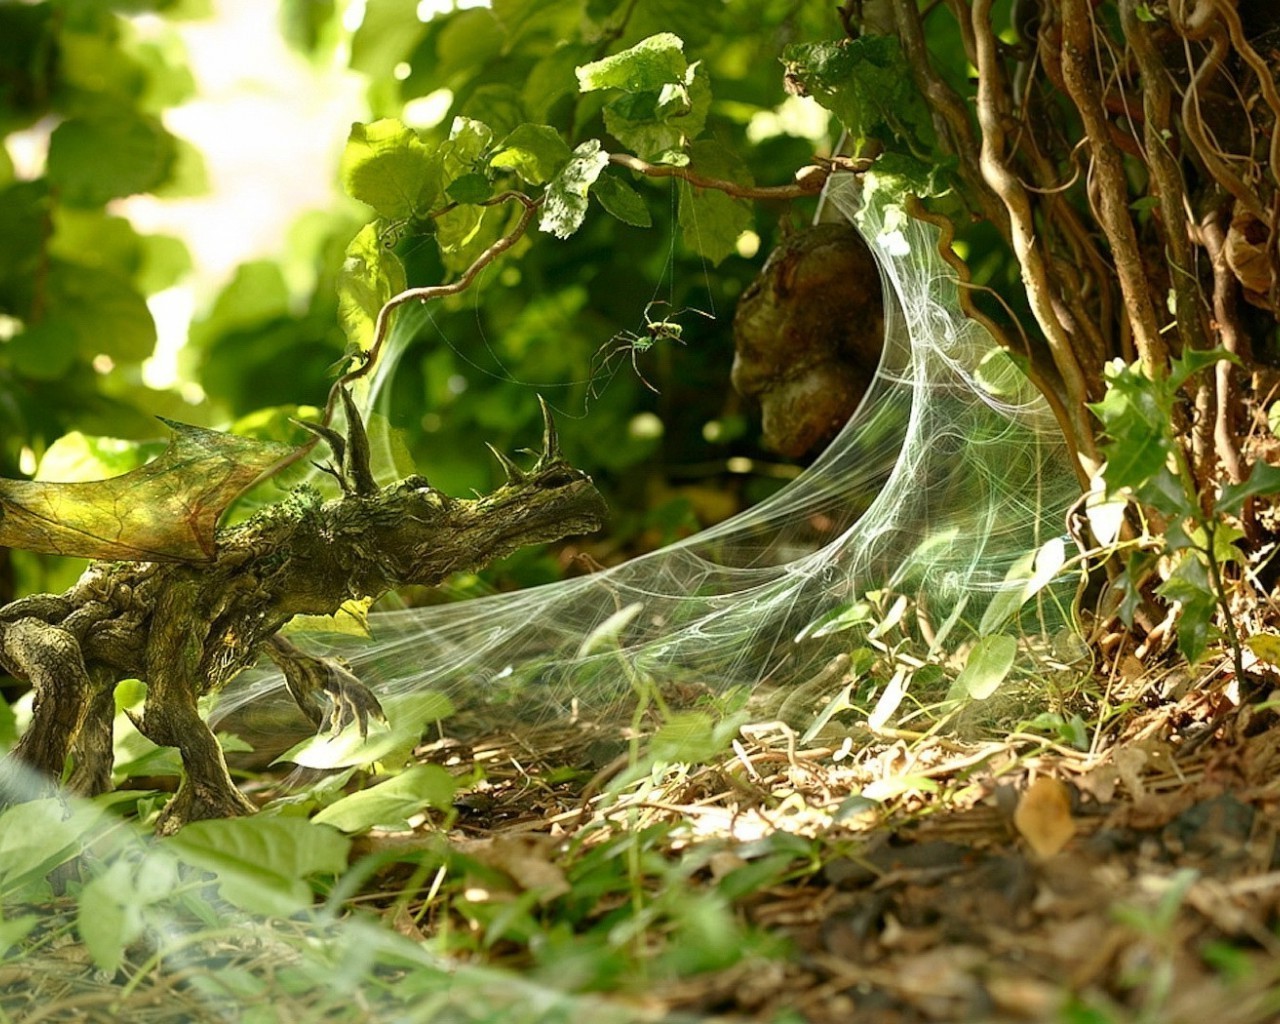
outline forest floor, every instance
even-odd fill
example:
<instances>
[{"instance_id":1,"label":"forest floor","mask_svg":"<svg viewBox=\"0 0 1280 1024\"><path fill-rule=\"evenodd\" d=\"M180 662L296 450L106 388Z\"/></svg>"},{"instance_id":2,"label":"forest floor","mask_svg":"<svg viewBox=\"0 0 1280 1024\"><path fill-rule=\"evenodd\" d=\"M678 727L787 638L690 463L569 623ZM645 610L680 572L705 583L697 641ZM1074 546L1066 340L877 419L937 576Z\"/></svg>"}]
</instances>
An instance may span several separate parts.
<instances>
[{"instance_id":1,"label":"forest floor","mask_svg":"<svg viewBox=\"0 0 1280 1024\"><path fill-rule=\"evenodd\" d=\"M1280 730L1272 700L1241 700L1223 682L1190 686L1186 678L1160 686L1138 679L1088 751L1026 731L978 741L937 734L864 735L836 745L804 745L785 726L748 726L714 763L656 772L613 786L631 756L615 725L518 725L462 742L467 716L417 755L479 782L457 794L452 814L407 832L365 834L355 849L373 868L349 905L384 928L442 955L443 972L430 984L393 958L372 962L364 982L322 994L303 972L290 981L287 966L309 942L287 939L301 924L280 921L271 938L237 942L234 930L193 937L187 962L137 952L115 977L102 977L76 943L0 965L0 1019L24 1022L90 1020L730 1021L903 1024L910 1022L1248 1024L1280 1020Z\"/></svg>"}]
</instances>

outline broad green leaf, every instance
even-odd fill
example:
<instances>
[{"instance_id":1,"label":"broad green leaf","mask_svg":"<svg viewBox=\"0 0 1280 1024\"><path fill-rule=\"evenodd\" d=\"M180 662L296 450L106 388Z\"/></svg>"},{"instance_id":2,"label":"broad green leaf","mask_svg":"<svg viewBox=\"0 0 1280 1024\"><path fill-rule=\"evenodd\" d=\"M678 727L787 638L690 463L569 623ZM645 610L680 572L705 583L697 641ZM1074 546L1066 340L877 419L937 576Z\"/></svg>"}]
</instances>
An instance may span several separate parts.
<instances>
[{"instance_id":1,"label":"broad green leaf","mask_svg":"<svg viewBox=\"0 0 1280 1024\"><path fill-rule=\"evenodd\" d=\"M47 300L60 319L76 331L80 354L87 360L104 353L119 362L138 362L152 355L156 341L155 323L143 297L129 280L111 270L85 267L58 260L53 263L47 281Z\"/></svg>"},{"instance_id":2,"label":"broad green leaf","mask_svg":"<svg viewBox=\"0 0 1280 1024\"><path fill-rule=\"evenodd\" d=\"M235 905L259 915L288 916L311 905L311 889L304 879L315 874L334 875L346 870L351 841L335 829L302 819L259 815L252 818L198 821L187 825L177 834L161 841L163 847L184 862L215 874L222 896Z\"/></svg>"},{"instance_id":3,"label":"broad green leaf","mask_svg":"<svg viewBox=\"0 0 1280 1024\"><path fill-rule=\"evenodd\" d=\"M293 450L290 446L231 435L165 420L174 433L166 450L152 462L119 477L93 482L53 483L41 481L0 480L0 545L28 551L93 558L156 561L204 561L214 558L216 521L229 504L247 488L272 472Z\"/></svg>"},{"instance_id":4,"label":"broad green leaf","mask_svg":"<svg viewBox=\"0 0 1280 1024\"><path fill-rule=\"evenodd\" d=\"M956 679L956 688L962 690L975 700L984 700L992 694L1006 678L1013 665L1017 652L1017 642L1014 637L1004 634L993 634L979 639L970 651L964 668Z\"/></svg>"},{"instance_id":5,"label":"broad green leaf","mask_svg":"<svg viewBox=\"0 0 1280 1024\"><path fill-rule=\"evenodd\" d=\"M0 894L7 894L41 878L55 867L80 854L86 847L96 828L105 816L103 810L91 804L78 802L70 807L60 798L47 798L14 805L0 813Z\"/></svg>"},{"instance_id":6,"label":"broad green leaf","mask_svg":"<svg viewBox=\"0 0 1280 1024\"><path fill-rule=\"evenodd\" d=\"M667 84L683 84L688 65L683 52L683 40L670 33L658 33L617 54L580 66L576 70L580 91L585 92L608 88L618 88L630 93L659 91Z\"/></svg>"},{"instance_id":7,"label":"broad green leaf","mask_svg":"<svg viewBox=\"0 0 1280 1024\"><path fill-rule=\"evenodd\" d=\"M63 377L75 362L79 348L79 333L74 326L57 313L39 322L28 325L6 345L5 352L14 370L21 375L36 380L52 381Z\"/></svg>"},{"instance_id":8,"label":"broad green leaf","mask_svg":"<svg viewBox=\"0 0 1280 1024\"><path fill-rule=\"evenodd\" d=\"M1221 361L1231 362L1239 366L1244 365L1239 357L1222 348L1216 348L1207 350L1185 349L1180 357L1171 359L1167 387L1171 393L1178 391L1191 377L1203 370Z\"/></svg>"},{"instance_id":9,"label":"broad green leaf","mask_svg":"<svg viewBox=\"0 0 1280 1024\"><path fill-rule=\"evenodd\" d=\"M167 180L176 154L174 139L157 120L123 109L115 113L67 119L57 127L50 138L47 168L50 182L57 187L61 199L72 206L100 206L113 199L153 190Z\"/></svg>"},{"instance_id":10,"label":"broad green leaf","mask_svg":"<svg viewBox=\"0 0 1280 1024\"><path fill-rule=\"evenodd\" d=\"M684 145L699 135L704 127L711 100L710 80L703 63L697 62L688 68L684 83L667 85L657 92L627 94L611 102L604 110L605 128L627 147L641 157L661 163L681 164Z\"/></svg>"},{"instance_id":11,"label":"broad green leaf","mask_svg":"<svg viewBox=\"0 0 1280 1024\"><path fill-rule=\"evenodd\" d=\"M608 154L602 150L598 139L589 139L575 148L571 159L548 185L539 225L540 230L550 233L561 239L568 238L581 226L587 212L589 189L608 164Z\"/></svg>"},{"instance_id":12,"label":"broad green leaf","mask_svg":"<svg viewBox=\"0 0 1280 1024\"><path fill-rule=\"evenodd\" d=\"M491 0L493 15L506 34L508 51L513 50L521 41L534 36L539 36L554 41L571 38L578 32L581 21L581 0Z\"/></svg>"},{"instance_id":13,"label":"broad green leaf","mask_svg":"<svg viewBox=\"0 0 1280 1024\"><path fill-rule=\"evenodd\" d=\"M0 918L0 960L4 957L9 950L23 940L43 919L39 914L27 914L16 917Z\"/></svg>"},{"instance_id":14,"label":"broad green leaf","mask_svg":"<svg viewBox=\"0 0 1280 1024\"><path fill-rule=\"evenodd\" d=\"M374 79L388 75L396 65L412 53L425 28L416 16L419 0L367 0L363 7L363 17L351 40L350 67Z\"/></svg>"},{"instance_id":15,"label":"broad green leaf","mask_svg":"<svg viewBox=\"0 0 1280 1024\"><path fill-rule=\"evenodd\" d=\"M728 718L717 721L704 710L672 713L656 731L649 745L649 755L658 761L693 764L705 763L726 749L742 722L736 718Z\"/></svg>"},{"instance_id":16,"label":"broad green leaf","mask_svg":"<svg viewBox=\"0 0 1280 1024\"><path fill-rule=\"evenodd\" d=\"M461 176L450 183L446 190L446 194L452 201L465 204L474 204L481 203L490 198L493 193L493 188L486 175L479 172L470 172Z\"/></svg>"},{"instance_id":17,"label":"broad green leaf","mask_svg":"<svg viewBox=\"0 0 1280 1024\"><path fill-rule=\"evenodd\" d=\"M574 154L556 129L547 125L531 124L521 124L502 142L490 161L491 167L514 170L528 184L541 185L551 180L570 162Z\"/></svg>"},{"instance_id":18,"label":"broad green leaf","mask_svg":"<svg viewBox=\"0 0 1280 1024\"><path fill-rule=\"evenodd\" d=\"M607 212L624 223L638 227L650 227L652 223L651 214L641 195L615 175L602 173L597 179L592 188L592 193Z\"/></svg>"},{"instance_id":19,"label":"broad green leaf","mask_svg":"<svg viewBox=\"0 0 1280 1024\"><path fill-rule=\"evenodd\" d=\"M320 811L313 819L316 823L327 824L348 833L362 832L372 828L403 829L408 827L408 819L422 812L425 806L445 811L450 808L459 783L443 768L432 763L416 766L388 780L339 800Z\"/></svg>"},{"instance_id":20,"label":"broad green leaf","mask_svg":"<svg viewBox=\"0 0 1280 1024\"><path fill-rule=\"evenodd\" d=\"M644 602L633 602L614 611L590 632L582 641L575 658L582 659L604 650L621 648L621 636L627 627L644 609Z\"/></svg>"},{"instance_id":21,"label":"broad green leaf","mask_svg":"<svg viewBox=\"0 0 1280 1024\"><path fill-rule=\"evenodd\" d=\"M414 131L396 119L384 119L367 124L354 123L340 162L340 172L343 188L350 196L370 206L382 217L393 220L424 214L429 210L440 188L439 170L425 145Z\"/></svg>"},{"instance_id":22,"label":"broad green leaf","mask_svg":"<svg viewBox=\"0 0 1280 1024\"><path fill-rule=\"evenodd\" d=\"M681 192L678 217L685 244L716 265L736 251L737 238L752 225L752 208L746 201L732 197L718 190L684 187ZM719 143L703 140L692 144L690 151L693 169L708 177L729 180L750 185L750 174L741 162Z\"/></svg>"},{"instance_id":23,"label":"broad green leaf","mask_svg":"<svg viewBox=\"0 0 1280 1024\"><path fill-rule=\"evenodd\" d=\"M376 222L364 226L348 246L337 280L338 318L350 344L356 351L367 352L373 344L376 320L381 309L389 299L406 289L405 271L400 261L383 243Z\"/></svg>"},{"instance_id":24,"label":"broad green leaf","mask_svg":"<svg viewBox=\"0 0 1280 1024\"><path fill-rule=\"evenodd\" d=\"M134 890L134 871L137 866L119 858L102 874L86 883L80 895L77 910L77 929L96 966L101 970L114 973L122 963L127 947L141 936L144 924L142 909L150 900L140 897ZM150 871L150 864L142 864L138 875L140 882ZM176 880L171 873L166 879L171 884Z\"/></svg>"}]
</instances>

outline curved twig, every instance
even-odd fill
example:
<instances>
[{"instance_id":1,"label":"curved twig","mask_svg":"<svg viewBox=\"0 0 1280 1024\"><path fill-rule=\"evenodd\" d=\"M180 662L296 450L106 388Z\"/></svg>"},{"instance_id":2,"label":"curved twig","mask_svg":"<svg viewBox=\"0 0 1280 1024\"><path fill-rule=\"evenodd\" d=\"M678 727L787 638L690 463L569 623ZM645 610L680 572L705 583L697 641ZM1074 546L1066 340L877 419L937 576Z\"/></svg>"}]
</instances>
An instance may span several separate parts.
<instances>
[{"instance_id":1,"label":"curved twig","mask_svg":"<svg viewBox=\"0 0 1280 1024\"><path fill-rule=\"evenodd\" d=\"M1168 351L1160 332L1148 289L1135 229L1128 208L1128 186L1122 161L1117 149L1111 145L1110 126L1099 90L1095 61L1094 29L1087 0L1063 0L1061 6L1063 79L1069 95L1080 113L1085 133L1090 142L1094 170L1098 186L1098 219L1112 250L1116 271L1139 358L1148 374L1153 378L1167 373Z\"/></svg>"},{"instance_id":2,"label":"curved twig","mask_svg":"<svg viewBox=\"0 0 1280 1024\"><path fill-rule=\"evenodd\" d=\"M995 37L987 28L990 20L992 0L975 0L972 11L978 72L977 109L982 135L980 165L983 176L1008 209L1011 229L1011 240L1032 311L1045 335L1054 362L1062 376L1066 399L1066 411L1072 434L1082 454L1095 462L1085 470L1096 469L1091 418L1085 405L1089 398L1089 385L1072 345L1072 340L1055 311L1049 274L1044 255L1036 239L1034 217L1029 196L1004 160L1005 137L997 94L1002 75L998 62Z\"/></svg>"}]
</instances>

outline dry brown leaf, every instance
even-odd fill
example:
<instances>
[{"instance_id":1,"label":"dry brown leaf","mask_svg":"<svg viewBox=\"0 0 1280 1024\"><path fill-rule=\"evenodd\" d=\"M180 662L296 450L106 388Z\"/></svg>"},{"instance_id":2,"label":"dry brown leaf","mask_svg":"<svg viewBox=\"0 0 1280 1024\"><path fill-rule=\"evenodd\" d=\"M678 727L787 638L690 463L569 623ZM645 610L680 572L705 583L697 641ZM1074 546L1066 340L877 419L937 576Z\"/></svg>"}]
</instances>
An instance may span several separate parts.
<instances>
[{"instance_id":1,"label":"dry brown leaf","mask_svg":"<svg viewBox=\"0 0 1280 1024\"><path fill-rule=\"evenodd\" d=\"M570 891L570 887L560 867L552 859L559 844L542 836L524 834L520 835L501 836L459 844L459 848L469 856L507 875L523 890L537 892L539 902L544 904Z\"/></svg>"},{"instance_id":2,"label":"dry brown leaf","mask_svg":"<svg viewBox=\"0 0 1280 1024\"><path fill-rule=\"evenodd\" d=\"M1076 826L1071 814L1070 795L1065 785L1057 779L1041 776L1035 780L1023 795L1014 814L1014 825L1039 857L1048 858L1062 850L1075 834Z\"/></svg>"}]
</instances>

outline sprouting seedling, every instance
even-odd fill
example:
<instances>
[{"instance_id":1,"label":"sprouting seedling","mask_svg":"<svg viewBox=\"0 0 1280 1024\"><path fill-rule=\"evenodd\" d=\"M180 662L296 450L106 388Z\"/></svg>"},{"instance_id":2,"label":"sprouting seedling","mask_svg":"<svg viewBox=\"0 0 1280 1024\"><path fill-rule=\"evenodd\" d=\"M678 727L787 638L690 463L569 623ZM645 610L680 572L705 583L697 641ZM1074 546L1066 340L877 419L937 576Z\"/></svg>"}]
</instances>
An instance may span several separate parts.
<instances>
[{"instance_id":1,"label":"sprouting seedling","mask_svg":"<svg viewBox=\"0 0 1280 1024\"><path fill-rule=\"evenodd\" d=\"M714 314L692 307L676 310L661 318L653 316L654 307L672 307L666 300L653 300L645 307L643 331L620 331L601 346L592 357L590 374L592 399L599 397L594 383L602 377L608 382L615 375L618 363L628 355L636 376L648 390L658 394L658 389L645 377L640 368L638 357L663 341L684 344L683 327L678 318L688 313L695 313L708 319L715 319Z\"/></svg>"}]
</instances>

